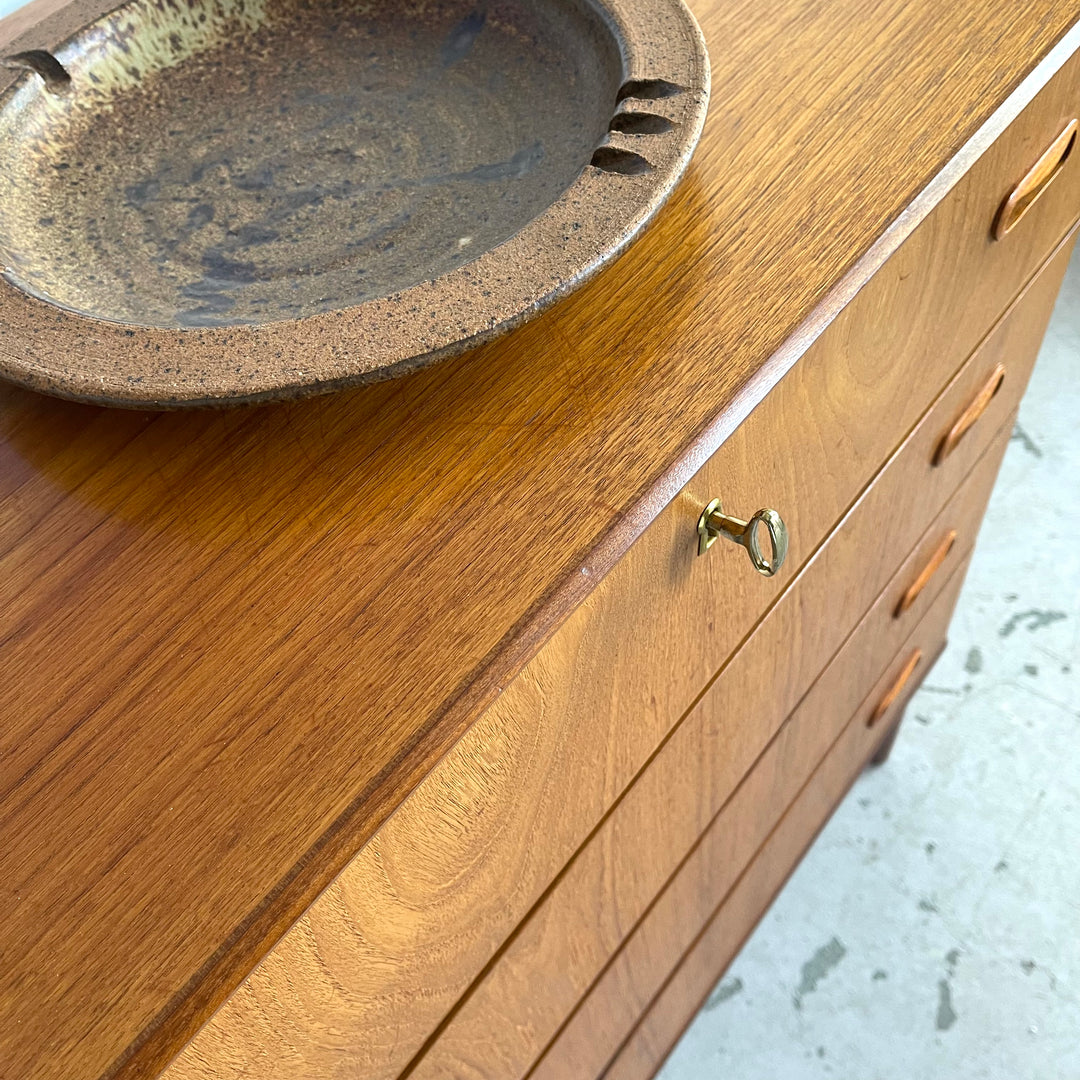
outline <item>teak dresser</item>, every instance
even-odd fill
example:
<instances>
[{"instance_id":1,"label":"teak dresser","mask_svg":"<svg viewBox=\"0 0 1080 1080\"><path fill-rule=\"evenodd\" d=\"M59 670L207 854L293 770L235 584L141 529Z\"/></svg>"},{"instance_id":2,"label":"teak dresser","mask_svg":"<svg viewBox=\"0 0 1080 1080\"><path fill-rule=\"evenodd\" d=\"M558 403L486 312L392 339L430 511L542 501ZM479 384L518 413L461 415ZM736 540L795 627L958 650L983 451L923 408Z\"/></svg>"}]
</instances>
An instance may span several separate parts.
<instances>
[{"instance_id":1,"label":"teak dresser","mask_svg":"<svg viewBox=\"0 0 1080 1080\"><path fill-rule=\"evenodd\" d=\"M1080 206L1080 3L910 0L691 0L714 61L711 116L688 176L649 232L598 279L510 337L401 381L299 404L179 415L111 412L0 387L0 1072L2 1080L413 1078L642 1078L650 1076L859 771L888 748L907 698L941 650L981 517L1068 258ZM763 561L782 520L790 545L778 573L757 573L746 548L698 529L714 499L736 519L773 509L755 528ZM4 51L56 44L87 10L41 0L0 23Z\"/></svg>"}]
</instances>

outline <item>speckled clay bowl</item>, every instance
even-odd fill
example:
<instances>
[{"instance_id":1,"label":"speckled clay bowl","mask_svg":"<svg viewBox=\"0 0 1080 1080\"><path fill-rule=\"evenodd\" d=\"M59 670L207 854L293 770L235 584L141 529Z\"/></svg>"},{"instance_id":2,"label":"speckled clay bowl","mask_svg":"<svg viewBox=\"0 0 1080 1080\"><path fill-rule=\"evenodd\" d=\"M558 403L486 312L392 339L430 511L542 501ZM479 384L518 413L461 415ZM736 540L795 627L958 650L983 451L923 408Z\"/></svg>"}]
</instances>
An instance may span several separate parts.
<instances>
[{"instance_id":1,"label":"speckled clay bowl","mask_svg":"<svg viewBox=\"0 0 1080 1080\"><path fill-rule=\"evenodd\" d=\"M295 397L400 374L478 343L519 323L577 285L628 243L672 190L697 143L708 102L708 65L701 32L678 0L396 0L134 0L52 43L43 23L31 45L10 52L0 94L0 374L36 389L78 399L139 407L166 407Z\"/></svg>"}]
</instances>

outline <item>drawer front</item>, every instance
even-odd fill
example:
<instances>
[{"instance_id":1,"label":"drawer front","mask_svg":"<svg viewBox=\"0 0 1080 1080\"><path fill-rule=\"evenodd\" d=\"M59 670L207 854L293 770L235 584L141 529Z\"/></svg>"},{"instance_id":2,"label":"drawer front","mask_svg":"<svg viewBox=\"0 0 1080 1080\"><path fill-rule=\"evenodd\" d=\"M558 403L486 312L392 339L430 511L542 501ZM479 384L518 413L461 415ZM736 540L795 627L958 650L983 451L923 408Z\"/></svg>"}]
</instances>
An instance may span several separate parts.
<instances>
[{"instance_id":1,"label":"drawer front","mask_svg":"<svg viewBox=\"0 0 1080 1080\"><path fill-rule=\"evenodd\" d=\"M955 262L958 222L981 237L990 229L984 218L1023 139L1009 130L1003 161L991 150L762 403L393 816L172 1065L173 1080L221 1075L225 1063L259 1057L276 1077L323 1068L326 1031L348 1031L332 1054L372 1080L393 1077L406 1068L713 676L786 588L820 553L820 543L854 503L904 434L913 430L902 451L926 474L904 489L904 518L870 543L846 609L855 620L986 446L991 435L1018 400L1068 258L1062 250L980 352L980 357L1009 353L1010 373L982 416L939 469L929 467L936 446L986 378L984 359L970 362L949 383L930 418L918 419L979 335L955 329L968 315L946 319L946 338L929 333L929 322L951 306L958 312L977 309L987 326L992 305L1006 302L1067 223L1062 196L1051 191L1008 236L1014 255L985 282L974 264L961 276ZM721 541L703 559L696 556L696 524L703 505L719 494L730 512L747 514L763 504L778 508L792 525L791 551L781 575L769 580L754 573L741 550ZM1018 130L1046 126L1061 109L1062 83L1056 80L1018 120ZM1073 174L1062 171L1058 191L1069 192Z\"/></svg>"},{"instance_id":2,"label":"drawer front","mask_svg":"<svg viewBox=\"0 0 1080 1080\"><path fill-rule=\"evenodd\" d=\"M864 590L849 580L866 569L865 584L882 586L874 564L855 561L887 523L889 505L903 505L903 489L913 482L912 470L903 459L876 482L874 490L727 665L523 925L411 1073L413 1080L467 1076L504 1080L524 1076L613 957L715 815L731 818L725 804L731 797L746 806L743 779L838 648L840 668L875 677L901 645L972 547L1012 426L1006 423L973 471L906 558L898 551L893 559L894 574L852 636L840 647L873 596L856 611ZM865 678L831 690L838 720L848 717L868 688ZM736 862L728 851L720 870L736 873L760 843L759 838ZM728 837L749 844L753 838L745 822ZM899 599L920 581L918 593L901 613ZM581 1035L596 1040L595 1017L588 1018ZM932 566L945 537L954 537L946 556ZM580 1062L588 1049L576 1044L568 1060ZM556 1078L566 1060L546 1072ZM762 805L783 808L770 795Z\"/></svg>"},{"instance_id":3,"label":"drawer front","mask_svg":"<svg viewBox=\"0 0 1080 1080\"><path fill-rule=\"evenodd\" d=\"M826 670L679 871L533 1076L538 1078L603 1075L608 1080L651 1077L781 887L944 647L948 624L966 571L966 561L953 575L890 664L878 656L875 628L864 622L866 640L852 641ZM916 652L923 661L876 727L867 723L896 683L899 672ZM570 1072L557 1071L569 1060L576 1063ZM582 1024L592 1021L596 1024L587 1037ZM887 605L879 614L888 620Z\"/></svg>"}]
</instances>

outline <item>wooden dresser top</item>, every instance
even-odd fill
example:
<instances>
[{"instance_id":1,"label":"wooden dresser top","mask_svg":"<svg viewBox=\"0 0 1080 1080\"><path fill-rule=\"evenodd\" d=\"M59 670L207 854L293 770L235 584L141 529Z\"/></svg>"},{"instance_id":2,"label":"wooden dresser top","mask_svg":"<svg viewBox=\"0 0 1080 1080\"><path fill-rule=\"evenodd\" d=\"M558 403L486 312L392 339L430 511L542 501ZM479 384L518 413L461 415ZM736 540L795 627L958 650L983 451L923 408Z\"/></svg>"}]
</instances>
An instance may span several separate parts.
<instances>
[{"instance_id":1,"label":"wooden dresser top","mask_svg":"<svg viewBox=\"0 0 1080 1080\"><path fill-rule=\"evenodd\" d=\"M870 8L859 0L696 0L713 64L713 100L704 138L686 179L648 233L594 282L512 336L403 380L303 403L219 412L156 415L99 410L0 386L0 1079L152 1076L249 970L683 484L1080 41L1078 4L1036 0L1022 9L1004 0L884 0ZM0 23L0 49L40 44L25 10Z\"/></svg>"}]
</instances>

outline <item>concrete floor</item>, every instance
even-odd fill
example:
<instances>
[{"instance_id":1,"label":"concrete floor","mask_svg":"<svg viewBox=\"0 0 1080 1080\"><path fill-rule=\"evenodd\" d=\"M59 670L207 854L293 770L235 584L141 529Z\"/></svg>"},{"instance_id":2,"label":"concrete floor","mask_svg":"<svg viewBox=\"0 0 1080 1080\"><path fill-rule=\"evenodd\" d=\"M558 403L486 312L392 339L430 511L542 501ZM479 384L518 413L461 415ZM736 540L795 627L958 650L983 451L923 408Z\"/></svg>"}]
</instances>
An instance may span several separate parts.
<instances>
[{"instance_id":1,"label":"concrete floor","mask_svg":"<svg viewBox=\"0 0 1080 1080\"><path fill-rule=\"evenodd\" d=\"M1000 474L950 633L950 645L911 704L889 763L863 774L659 1073L662 1080L818 1080L908 1080L943 1077L952 1080L1078 1080L1080 1076L1080 255L1072 264Z\"/></svg>"}]
</instances>

